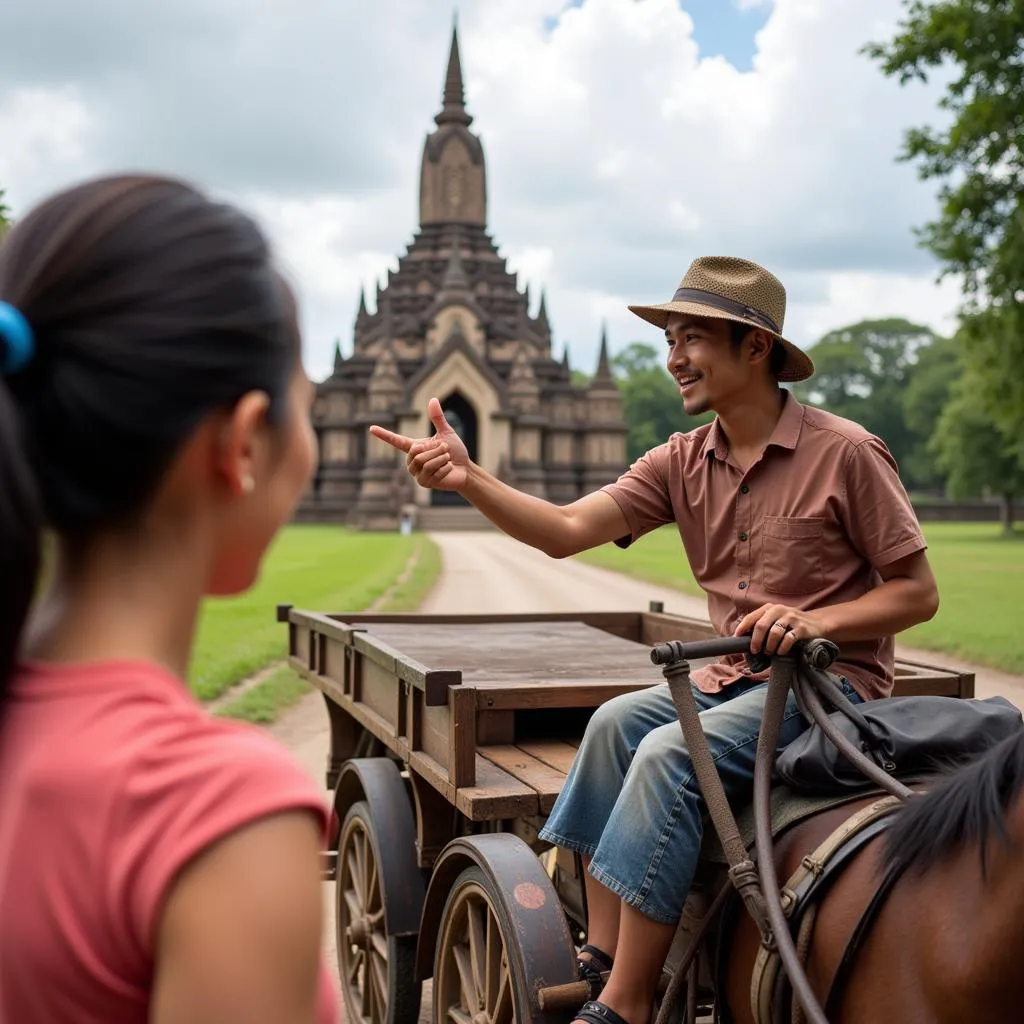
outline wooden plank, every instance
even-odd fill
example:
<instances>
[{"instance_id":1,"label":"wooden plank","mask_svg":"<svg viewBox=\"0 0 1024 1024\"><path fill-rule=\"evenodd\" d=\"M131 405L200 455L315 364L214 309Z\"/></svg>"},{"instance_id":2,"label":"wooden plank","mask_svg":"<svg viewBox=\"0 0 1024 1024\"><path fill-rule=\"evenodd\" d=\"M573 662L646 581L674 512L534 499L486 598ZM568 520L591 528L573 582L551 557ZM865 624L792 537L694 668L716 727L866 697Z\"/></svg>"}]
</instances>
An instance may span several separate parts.
<instances>
[{"instance_id":1,"label":"wooden plank","mask_svg":"<svg viewBox=\"0 0 1024 1024\"><path fill-rule=\"evenodd\" d=\"M448 765L448 759L450 755L449 740L450 714L448 708L434 707L424 707L422 712L421 729L422 742L421 747L424 753L443 768L447 777Z\"/></svg>"},{"instance_id":2,"label":"wooden plank","mask_svg":"<svg viewBox=\"0 0 1024 1024\"><path fill-rule=\"evenodd\" d=\"M621 679L598 683L569 681L526 683L515 685L504 684L491 686L481 684L477 691L479 704L490 710L533 710L563 708L596 708L612 697L648 688L662 680L654 680L644 683Z\"/></svg>"},{"instance_id":3,"label":"wooden plank","mask_svg":"<svg viewBox=\"0 0 1024 1024\"><path fill-rule=\"evenodd\" d=\"M300 626L295 626L291 639L291 656L302 663L304 669L309 669L309 655L311 640L311 634L308 628Z\"/></svg>"},{"instance_id":4,"label":"wooden plank","mask_svg":"<svg viewBox=\"0 0 1024 1024\"><path fill-rule=\"evenodd\" d=\"M406 656L431 669L460 671L463 685L516 683L520 685L542 681L591 682L629 678L637 682L661 682L663 676L650 662L649 651L646 646L572 620L554 623L531 622L475 626L468 630L462 626L413 623L374 625L365 633L392 651L400 647Z\"/></svg>"},{"instance_id":5,"label":"wooden plank","mask_svg":"<svg viewBox=\"0 0 1024 1024\"><path fill-rule=\"evenodd\" d=\"M356 702L365 705L390 724L392 731L398 734L398 712L399 690L398 682L387 669L365 657L360 657L361 694L353 696Z\"/></svg>"},{"instance_id":6,"label":"wooden plank","mask_svg":"<svg viewBox=\"0 0 1024 1024\"><path fill-rule=\"evenodd\" d=\"M477 744L476 725L476 693L471 689L459 687L451 689L450 701L448 772L450 780L457 788L474 786L476 782L475 773L475 761Z\"/></svg>"},{"instance_id":7,"label":"wooden plank","mask_svg":"<svg viewBox=\"0 0 1024 1024\"><path fill-rule=\"evenodd\" d=\"M307 660L308 666L335 675L339 665L334 653L335 643L354 642L356 634L398 629L390 644L387 637L375 635L368 645L390 659L396 675L428 690L428 705L445 703L449 686L460 685L451 664L437 667L407 653L410 642L422 642L421 627L441 627L448 636L440 638L450 661L462 662L468 669L459 679L492 689L513 681L541 688L553 685L589 683L597 688L590 697L573 694L570 706L590 706L618 693L661 680L660 674L651 676L646 663L647 645L667 639L694 639L714 634L707 620L658 612L424 616L412 612L393 615L352 614L326 615L289 609L289 654ZM896 659L897 693L952 693L962 697L974 696L974 676L944 670L941 666ZM591 635L589 643L579 632L580 628L603 633L613 643L626 644L615 652L600 648ZM536 693L527 707L556 706L551 695ZM472 632L474 651L467 656L466 632ZM546 663L548 679L538 676L535 667ZM500 631L498 636L485 636L480 627ZM559 669L556 679L550 678L552 665ZM515 701L502 701L503 706L514 707ZM328 638L320 647L318 633Z\"/></svg>"},{"instance_id":8,"label":"wooden plank","mask_svg":"<svg viewBox=\"0 0 1024 1024\"><path fill-rule=\"evenodd\" d=\"M358 630L332 616L310 611L292 609L289 614L289 621L293 624L313 632L322 634L344 643L350 642L352 633Z\"/></svg>"},{"instance_id":9,"label":"wooden plank","mask_svg":"<svg viewBox=\"0 0 1024 1024\"><path fill-rule=\"evenodd\" d=\"M411 686L407 693L407 739L411 750L417 750L422 748L422 693Z\"/></svg>"},{"instance_id":10,"label":"wooden plank","mask_svg":"<svg viewBox=\"0 0 1024 1024\"><path fill-rule=\"evenodd\" d=\"M565 781L565 773L534 757L519 747L508 745L479 748L480 755L535 791L538 796L540 814L546 814L550 812Z\"/></svg>"},{"instance_id":11,"label":"wooden plank","mask_svg":"<svg viewBox=\"0 0 1024 1024\"><path fill-rule=\"evenodd\" d=\"M564 775L568 774L576 755L578 743L574 745L568 742L558 741L525 741L516 745L520 750Z\"/></svg>"},{"instance_id":12,"label":"wooden plank","mask_svg":"<svg viewBox=\"0 0 1024 1024\"><path fill-rule=\"evenodd\" d=\"M399 679L406 681L426 692L428 705L441 706L447 702L447 694L449 686L457 686L463 681L459 669L448 668L436 669L427 667L416 658L410 656L373 632L362 631L353 634L351 642L355 649ZM402 637L395 638L400 642Z\"/></svg>"},{"instance_id":13,"label":"wooden plank","mask_svg":"<svg viewBox=\"0 0 1024 1024\"><path fill-rule=\"evenodd\" d=\"M327 676L344 685L348 647L341 642L325 637L319 670L319 674Z\"/></svg>"},{"instance_id":14,"label":"wooden plank","mask_svg":"<svg viewBox=\"0 0 1024 1024\"><path fill-rule=\"evenodd\" d=\"M516 779L481 756L477 755L475 768L476 786L457 789L455 803L458 810L474 821L497 820L534 815L539 812L539 799L535 790Z\"/></svg>"},{"instance_id":15,"label":"wooden plank","mask_svg":"<svg viewBox=\"0 0 1024 1024\"><path fill-rule=\"evenodd\" d=\"M460 626L484 624L489 625L498 624L578 622L627 638L639 636L641 612L621 612L581 611L583 612L525 613L433 614L414 612L390 613L331 613L326 617L342 625L371 626L375 624L431 624ZM292 621L305 616L321 617L316 613L296 612L292 610Z\"/></svg>"},{"instance_id":16,"label":"wooden plank","mask_svg":"<svg viewBox=\"0 0 1024 1024\"><path fill-rule=\"evenodd\" d=\"M316 675L303 668L296 658L296 663L293 667L332 702L337 705L377 738L389 749L402 759L407 759L409 751L408 743L403 738L396 735L393 722L376 712L365 704L355 701L343 692L341 684L332 678Z\"/></svg>"},{"instance_id":17,"label":"wooden plank","mask_svg":"<svg viewBox=\"0 0 1024 1024\"><path fill-rule=\"evenodd\" d=\"M893 691L893 696L940 696L961 697L960 680L958 676L953 676L946 679L902 677L896 679Z\"/></svg>"},{"instance_id":18,"label":"wooden plank","mask_svg":"<svg viewBox=\"0 0 1024 1024\"><path fill-rule=\"evenodd\" d=\"M539 799L536 791L517 780L480 755L476 756L475 770L476 786L458 789L451 784L443 767L423 752L411 752L408 761L411 770L416 772L468 818L474 821L490 821L537 815L539 807Z\"/></svg>"},{"instance_id":19,"label":"wooden plank","mask_svg":"<svg viewBox=\"0 0 1024 1024\"><path fill-rule=\"evenodd\" d=\"M673 640L688 642L710 639L716 635L710 621L686 616L655 612L643 612L641 620L641 627L639 639L645 645L652 645Z\"/></svg>"},{"instance_id":20,"label":"wooden plank","mask_svg":"<svg viewBox=\"0 0 1024 1024\"><path fill-rule=\"evenodd\" d=\"M476 723L477 739L478 745L501 745L513 743L515 734L515 716L513 711L502 711L478 710Z\"/></svg>"}]
</instances>

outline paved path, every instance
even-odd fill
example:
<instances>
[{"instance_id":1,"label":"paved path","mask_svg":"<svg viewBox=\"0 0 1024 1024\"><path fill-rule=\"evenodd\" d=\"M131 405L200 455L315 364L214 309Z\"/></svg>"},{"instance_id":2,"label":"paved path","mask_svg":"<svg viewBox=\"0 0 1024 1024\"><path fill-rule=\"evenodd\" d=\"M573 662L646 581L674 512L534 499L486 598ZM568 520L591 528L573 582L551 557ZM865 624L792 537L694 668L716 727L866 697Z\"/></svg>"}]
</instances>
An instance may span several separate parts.
<instances>
[{"instance_id":1,"label":"paved path","mask_svg":"<svg viewBox=\"0 0 1024 1024\"><path fill-rule=\"evenodd\" d=\"M432 535L443 554L443 574L420 610L438 613L508 613L527 612L645 610L651 600L663 601L667 611L706 619L705 601L667 588L655 586L573 560L553 560L496 532L465 532ZM328 746L327 720L320 694L311 694L273 726L273 733L299 757L317 781L322 784ZM900 657L935 662L975 672L978 697L1002 694L1024 709L1024 678L953 662L944 655L898 647ZM332 883L324 886L328 911L325 944L332 966L335 961ZM425 993L423 1022L429 1022L428 997Z\"/></svg>"}]
</instances>

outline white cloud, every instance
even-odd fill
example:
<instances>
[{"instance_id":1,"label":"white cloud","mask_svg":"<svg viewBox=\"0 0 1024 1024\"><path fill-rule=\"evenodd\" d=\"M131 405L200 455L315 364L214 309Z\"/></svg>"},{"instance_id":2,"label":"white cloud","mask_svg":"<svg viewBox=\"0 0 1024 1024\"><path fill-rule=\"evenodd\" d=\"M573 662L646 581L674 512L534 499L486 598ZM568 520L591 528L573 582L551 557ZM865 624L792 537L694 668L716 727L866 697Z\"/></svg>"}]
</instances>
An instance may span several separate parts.
<instances>
[{"instance_id":1,"label":"white cloud","mask_svg":"<svg viewBox=\"0 0 1024 1024\"><path fill-rule=\"evenodd\" d=\"M25 196L41 194L80 174L84 166L89 167L96 119L73 87L54 89L28 87L11 89L0 96L0 188L13 186L8 197L15 205Z\"/></svg>"},{"instance_id":2,"label":"white cloud","mask_svg":"<svg viewBox=\"0 0 1024 1024\"><path fill-rule=\"evenodd\" d=\"M858 51L868 39L884 38L901 14L900 0L774 0L750 71L699 54L690 18L675 0L590 0L567 10L564 0L471 0L460 5L460 31L469 105L487 152L491 233L534 297L545 284L557 345L570 341L574 364L588 369L595 358L601 321L607 318L612 348L652 334L624 304L668 298L693 256L730 252L760 260L781 277L791 291L786 333L803 344L843 322L879 315L904 315L947 328L956 290L933 285L934 269L910 231L934 213L932 190L918 182L913 168L895 161L905 127L935 118L935 87L902 90ZM370 294L415 231L420 146L439 104L450 22L431 0L378 0L373 4L244 4L237 0L153 0L145 6L94 0L84 21L77 0L8 0L0 9L0 181L17 211L54 187L100 168L153 167L193 176L256 210L274 238L302 300L310 370L326 373L336 336L348 342L361 284Z\"/></svg>"}]
</instances>

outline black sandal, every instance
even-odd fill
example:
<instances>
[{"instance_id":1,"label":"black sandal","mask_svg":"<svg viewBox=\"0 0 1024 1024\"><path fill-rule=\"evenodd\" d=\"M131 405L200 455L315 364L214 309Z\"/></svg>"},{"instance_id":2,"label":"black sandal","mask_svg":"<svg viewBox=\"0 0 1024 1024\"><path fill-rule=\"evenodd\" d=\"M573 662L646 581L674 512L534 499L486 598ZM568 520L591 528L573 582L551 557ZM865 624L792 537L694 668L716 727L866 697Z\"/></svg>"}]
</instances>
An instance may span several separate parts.
<instances>
[{"instance_id":1,"label":"black sandal","mask_svg":"<svg viewBox=\"0 0 1024 1024\"><path fill-rule=\"evenodd\" d=\"M593 1000L584 1004L582 1008L576 1013L574 1019L585 1022L585 1024L628 1024L628 1022L615 1011L599 1001Z\"/></svg>"},{"instance_id":2,"label":"black sandal","mask_svg":"<svg viewBox=\"0 0 1024 1024\"><path fill-rule=\"evenodd\" d=\"M593 945L587 944L581 947L580 953L588 953L591 959L585 960L577 957L576 963L579 979L588 983L590 999L595 1001L605 986L605 980L602 974L612 971L613 959L601 950ZM611 1024L619 1024L614 1020Z\"/></svg>"}]
</instances>

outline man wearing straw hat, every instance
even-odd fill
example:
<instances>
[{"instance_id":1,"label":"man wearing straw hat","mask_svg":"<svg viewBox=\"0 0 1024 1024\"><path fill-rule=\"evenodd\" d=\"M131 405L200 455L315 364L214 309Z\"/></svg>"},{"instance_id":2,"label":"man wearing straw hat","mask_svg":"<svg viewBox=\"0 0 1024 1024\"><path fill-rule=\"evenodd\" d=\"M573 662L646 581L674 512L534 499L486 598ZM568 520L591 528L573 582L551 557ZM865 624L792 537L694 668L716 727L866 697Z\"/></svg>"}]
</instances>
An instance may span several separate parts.
<instances>
[{"instance_id":1,"label":"man wearing straw hat","mask_svg":"<svg viewBox=\"0 0 1024 1024\"><path fill-rule=\"evenodd\" d=\"M777 278L753 262L731 257L702 257L693 262L669 302L628 308L664 333L668 370L677 383L686 413L716 412L714 422L671 437L642 457L616 482L563 507L514 490L472 463L434 398L427 407L437 434L416 440L373 426L372 433L405 453L408 471L424 487L458 491L505 533L558 559L612 541L623 547L665 524L676 524L692 573L707 594L710 620L719 634L752 635L751 649L787 652L797 640L827 636L842 647L833 669L853 699L872 699L892 693L895 633L934 616L939 600L918 523L886 445L856 424L799 402L779 383L806 380L814 371L811 359L782 335L787 293ZM596 711L541 838L581 854L587 867L588 939L577 964L593 995L574 1019L589 1024L638 1024L648 1020L658 980L693 878L701 843L703 802L666 684L610 699ZM732 800L749 799L766 683L734 655L693 673L694 692L711 750ZM807 727L791 695L780 741L788 744ZM603 989L601 969L611 973Z\"/></svg>"}]
</instances>

